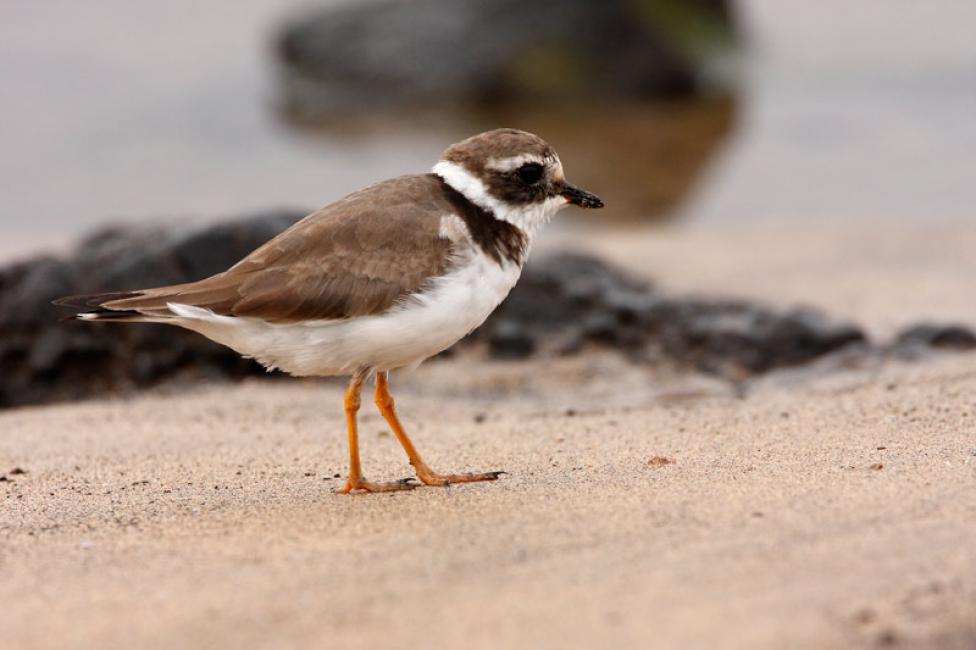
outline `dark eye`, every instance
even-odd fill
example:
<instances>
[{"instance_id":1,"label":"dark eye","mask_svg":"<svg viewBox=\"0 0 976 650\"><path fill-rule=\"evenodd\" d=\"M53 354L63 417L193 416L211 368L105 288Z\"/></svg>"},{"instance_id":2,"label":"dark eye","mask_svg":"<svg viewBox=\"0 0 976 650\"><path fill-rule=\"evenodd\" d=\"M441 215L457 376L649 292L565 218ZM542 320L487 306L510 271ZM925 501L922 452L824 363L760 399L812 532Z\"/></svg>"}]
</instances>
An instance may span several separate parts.
<instances>
[{"instance_id":1,"label":"dark eye","mask_svg":"<svg viewBox=\"0 0 976 650\"><path fill-rule=\"evenodd\" d=\"M538 163L525 163L516 170L519 178L523 183L530 184L534 184L540 181L543 175L543 166Z\"/></svg>"}]
</instances>

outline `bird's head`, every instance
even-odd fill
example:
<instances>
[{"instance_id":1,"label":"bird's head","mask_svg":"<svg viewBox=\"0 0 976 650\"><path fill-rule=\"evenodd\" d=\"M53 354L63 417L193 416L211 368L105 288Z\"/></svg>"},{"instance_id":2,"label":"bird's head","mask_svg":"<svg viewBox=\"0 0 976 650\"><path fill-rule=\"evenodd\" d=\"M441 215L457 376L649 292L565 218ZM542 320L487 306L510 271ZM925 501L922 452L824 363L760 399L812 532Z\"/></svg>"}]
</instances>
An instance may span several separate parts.
<instances>
[{"instance_id":1,"label":"bird's head","mask_svg":"<svg viewBox=\"0 0 976 650\"><path fill-rule=\"evenodd\" d=\"M586 208L602 208L604 203L597 196L573 185L565 179L562 164L555 150L547 143L536 135L523 131L505 128L493 130L468 138L449 147L432 170L469 200L493 213L496 217L513 223L531 232L568 204Z\"/></svg>"}]
</instances>

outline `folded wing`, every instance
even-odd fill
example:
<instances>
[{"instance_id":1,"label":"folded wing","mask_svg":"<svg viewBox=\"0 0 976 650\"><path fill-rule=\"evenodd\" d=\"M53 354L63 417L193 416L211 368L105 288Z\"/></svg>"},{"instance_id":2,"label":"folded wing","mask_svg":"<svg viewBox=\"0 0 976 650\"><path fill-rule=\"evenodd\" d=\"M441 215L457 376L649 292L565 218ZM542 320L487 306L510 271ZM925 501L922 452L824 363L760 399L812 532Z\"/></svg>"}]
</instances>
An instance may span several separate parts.
<instances>
[{"instance_id":1,"label":"folded wing","mask_svg":"<svg viewBox=\"0 0 976 650\"><path fill-rule=\"evenodd\" d=\"M204 308L221 315L259 318L276 324L319 319L342 319L384 313L410 294L422 290L425 284L446 272L450 263L451 241L440 236L440 221L447 208L435 178L427 176L405 176L380 183L351 195L312 214L262 246L227 271L193 283L134 291L69 297L56 303L85 311L75 317L93 320L165 320L173 316L167 304L174 303Z\"/></svg>"}]
</instances>

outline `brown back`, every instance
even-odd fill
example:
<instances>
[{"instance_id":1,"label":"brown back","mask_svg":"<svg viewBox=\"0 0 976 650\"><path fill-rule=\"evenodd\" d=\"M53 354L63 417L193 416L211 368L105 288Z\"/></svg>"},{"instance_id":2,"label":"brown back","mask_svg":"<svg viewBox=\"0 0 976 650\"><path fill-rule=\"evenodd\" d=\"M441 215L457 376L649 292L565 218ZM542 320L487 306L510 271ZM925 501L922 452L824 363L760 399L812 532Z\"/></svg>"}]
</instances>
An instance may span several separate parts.
<instances>
[{"instance_id":1,"label":"brown back","mask_svg":"<svg viewBox=\"0 0 976 650\"><path fill-rule=\"evenodd\" d=\"M431 175L410 175L378 183L316 211L253 252L229 270L198 282L142 291L137 296L104 302L102 306L110 310L165 311L168 302L204 307L222 315L259 317L270 322L285 323L309 319L341 319L383 313L449 268L451 242L439 236L441 216L452 212L452 207L444 196L439 180Z\"/></svg>"}]
</instances>

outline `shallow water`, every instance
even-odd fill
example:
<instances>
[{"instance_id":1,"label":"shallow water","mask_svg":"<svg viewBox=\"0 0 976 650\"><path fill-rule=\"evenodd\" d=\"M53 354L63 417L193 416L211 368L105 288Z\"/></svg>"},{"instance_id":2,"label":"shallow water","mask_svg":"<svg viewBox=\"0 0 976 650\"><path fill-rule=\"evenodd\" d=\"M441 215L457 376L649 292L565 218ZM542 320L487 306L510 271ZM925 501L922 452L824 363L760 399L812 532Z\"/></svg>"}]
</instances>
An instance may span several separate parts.
<instances>
[{"instance_id":1,"label":"shallow water","mask_svg":"<svg viewBox=\"0 0 976 650\"><path fill-rule=\"evenodd\" d=\"M310 132L290 127L275 116L269 36L275 26L302 4L267 0L198 3L185 0L151 4L109 0L87 3L51 0L43 3L5 3L0 22L0 66L5 120L0 124L0 193L2 197L0 258L7 259L66 245L80 233L105 220L134 221L164 217L209 220L274 206L315 207L376 179L428 168L446 143L464 132L464 123L385 124L352 132ZM854 5L836 0L810 4L801 0L747 0L741 5L750 45L743 59L744 91L731 137L724 147L710 147L685 174L676 174L667 160L642 166L612 161L628 157L627 140L608 136L600 157L566 156L568 169L593 178L609 203L681 215L686 222L708 224L747 219L892 218L970 217L976 204L976 185L971 180L976 144L976 48L972 47L971 26L976 23L976 4L959 1L865 0ZM621 127L615 114L589 119L591 142ZM669 184L686 200L647 196L647 188ZM719 150L700 178L695 170Z\"/></svg>"},{"instance_id":2,"label":"shallow water","mask_svg":"<svg viewBox=\"0 0 976 650\"><path fill-rule=\"evenodd\" d=\"M742 4L749 29L750 50L744 70L745 89L739 130L684 212L708 223L735 219L859 219L882 220L976 219L976 65L972 26L976 23L976 3L959 0L861 0L857 2L790 0L746 0Z\"/></svg>"}]
</instances>

